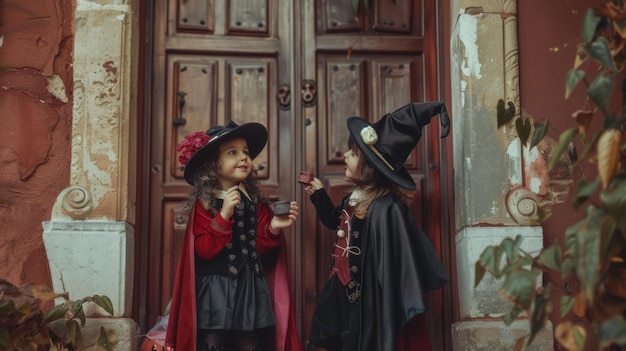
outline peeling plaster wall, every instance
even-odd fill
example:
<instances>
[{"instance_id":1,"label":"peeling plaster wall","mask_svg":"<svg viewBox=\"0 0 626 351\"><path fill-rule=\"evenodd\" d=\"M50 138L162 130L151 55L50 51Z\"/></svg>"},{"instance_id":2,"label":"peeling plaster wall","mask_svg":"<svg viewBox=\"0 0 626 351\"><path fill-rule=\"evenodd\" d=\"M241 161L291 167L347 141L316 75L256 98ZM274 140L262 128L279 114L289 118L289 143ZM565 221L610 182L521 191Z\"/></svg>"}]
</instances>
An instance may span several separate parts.
<instances>
[{"instance_id":1,"label":"peeling plaster wall","mask_svg":"<svg viewBox=\"0 0 626 351\"><path fill-rule=\"evenodd\" d=\"M42 237L42 221L48 220L58 193L68 185L70 168L70 142L72 114L72 98L73 0L34 1L6 0L0 3L0 135L0 276L19 286L30 282L50 285L50 275Z\"/></svg>"}]
</instances>

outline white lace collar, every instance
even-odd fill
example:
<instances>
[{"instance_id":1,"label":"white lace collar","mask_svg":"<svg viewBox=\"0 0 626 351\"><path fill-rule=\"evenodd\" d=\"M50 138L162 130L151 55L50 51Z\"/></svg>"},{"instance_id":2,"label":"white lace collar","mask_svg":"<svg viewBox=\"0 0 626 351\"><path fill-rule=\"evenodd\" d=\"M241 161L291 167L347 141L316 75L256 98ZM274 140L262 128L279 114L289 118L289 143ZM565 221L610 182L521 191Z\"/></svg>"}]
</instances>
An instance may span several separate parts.
<instances>
[{"instance_id":1,"label":"white lace collar","mask_svg":"<svg viewBox=\"0 0 626 351\"><path fill-rule=\"evenodd\" d=\"M217 190L213 193L215 194L215 198L220 199L224 199L226 195L226 191L224 190ZM250 196L247 192L244 186L240 184L239 186L239 190L249 199L251 200Z\"/></svg>"},{"instance_id":2,"label":"white lace collar","mask_svg":"<svg viewBox=\"0 0 626 351\"><path fill-rule=\"evenodd\" d=\"M360 201L362 196L362 192L361 189L357 188L351 193L349 199L348 204L353 207Z\"/></svg>"}]
</instances>

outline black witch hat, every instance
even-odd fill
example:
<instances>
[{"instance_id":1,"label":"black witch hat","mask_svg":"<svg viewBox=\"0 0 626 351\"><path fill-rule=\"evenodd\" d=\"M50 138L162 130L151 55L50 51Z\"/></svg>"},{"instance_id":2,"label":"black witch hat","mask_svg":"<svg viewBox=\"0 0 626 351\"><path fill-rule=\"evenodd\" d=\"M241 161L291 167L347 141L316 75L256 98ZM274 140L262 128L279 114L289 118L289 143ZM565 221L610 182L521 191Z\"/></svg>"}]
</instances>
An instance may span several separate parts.
<instances>
[{"instance_id":1,"label":"black witch hat","mask_svg":"<svg viewBox=\"0 0 626 351\"><path fill-rule=\"evenodd\" d=\"M419 141L422 135L422 128L430 122L431 118L438 114L440 115L440 122L442 127L441 138L445 137L449 134L450 126L450 121L444 102L419 102L406 105L384 116L378 121L372 124L360 117L354 116L348 118L347 125L351 136L363 154L376 168L380 172L402 188L412 190L416 188L414 181L403 165L409 154Z\"/></svg>"}]
</instances>

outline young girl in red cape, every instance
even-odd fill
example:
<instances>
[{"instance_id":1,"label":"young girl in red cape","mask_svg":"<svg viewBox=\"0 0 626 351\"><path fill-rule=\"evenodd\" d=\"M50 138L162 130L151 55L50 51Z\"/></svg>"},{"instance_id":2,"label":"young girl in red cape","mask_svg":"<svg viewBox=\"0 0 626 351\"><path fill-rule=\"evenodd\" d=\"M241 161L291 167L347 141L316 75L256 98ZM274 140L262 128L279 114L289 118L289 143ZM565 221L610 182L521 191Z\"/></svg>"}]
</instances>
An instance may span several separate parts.
<instances>
[{"instance_id":1,"label":"young girl in red cape","mask_svg":"<svg viewBox=\"0 0 626 351\"><path fill-rule=\"evenodd\" d=\"M317 299L309 337L310 343L331 351L425 351L432 349L425 314L424 292L441 287L447 280L447 276L434 248L428 237L417 225L401 189L416 190L415 183L403 165L422 135L422 127L430 122L432 116L439 114L443 128L442 137L449 133L450 120L442 102L409 104L383 117L373 124L359 117L351 117L346 121L349 132L348 151L344 152L346 176L355 186L338 207L334 205L319 179L315 178L305 187L320 219L326 227L337 231L337 238L333 250L330 277Z\"/></svg>"},{"instance_id":2,"label":"young girl in red cape","mask_svg":"<svg viewBox=\"0 0 626 351\"><path fill-rule=\"evenodd\" d=\"M290 201L288 214L276 216L262 197L257 185L256 174L251 161L264 149L267 139L267 129L259 123L248 123L240 125L230 121L226 126L219 126L187 136L177 147L180 162L185 166L184 175L187 182L194 186L188 205L190 212L177 269L165 341L166 349L178 351L237 351L241 350L268 351L300 351L301 346L297 333L288 280L285 242L282 230L294 224L298 215L298 204Z\"/></svg>"}]
</instances>

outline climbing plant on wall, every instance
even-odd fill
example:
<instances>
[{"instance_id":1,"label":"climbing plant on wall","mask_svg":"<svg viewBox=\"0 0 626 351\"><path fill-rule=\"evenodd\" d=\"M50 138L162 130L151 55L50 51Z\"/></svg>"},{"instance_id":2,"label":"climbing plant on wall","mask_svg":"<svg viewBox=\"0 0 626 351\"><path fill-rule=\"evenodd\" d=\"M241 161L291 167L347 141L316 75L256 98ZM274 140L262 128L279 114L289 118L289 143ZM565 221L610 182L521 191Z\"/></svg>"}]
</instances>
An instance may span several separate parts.
<instances>
[{"instance_id":1,"label":"climbing plant on wall","mask_svg":"<svg viewBox=\"0 0 626 351\"><path fill-rule=\"evenodd\" d=\"M575 166L595 167L594 179L583 179L578 182L571 203L573 211L583 210L583 219L570 225L564 234L564 243L552 245L533 255L521 249L522 237L506 239L499 245L486 247L476 264L475 284L478 285L487 273L503 281L500 294L513 303L513 309L502 318L509 325L525 312L530 324L530 333L517 341L515 349L520 350L531 343L539 331L543 329L553 309L552 297L556 290L550 282L538 287L537 282L546 271L558 272L562 277L573 277L576 283L568 286L557 307L566 318L555 327L555 336L560 345L570 350L612 350L626 347L626 140L624 132L626 117L626 80L623 75L626 62L626 6L622 0L611 0L587 11L582 24L582 42L578 47L574 67L567 73L565 88L566 99L576 89L584 89L593 106L590 110L573 112L572 126L560 134L558 145L548 166L552 168L563 154L567 154ZM529 135L515 118L514 107L501 100L498 104L498 127L514 122L523 144L533 147L543 138L550 127L549 121L536 124Z\"/></svg>"}]
</instances>

